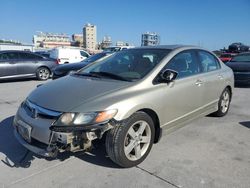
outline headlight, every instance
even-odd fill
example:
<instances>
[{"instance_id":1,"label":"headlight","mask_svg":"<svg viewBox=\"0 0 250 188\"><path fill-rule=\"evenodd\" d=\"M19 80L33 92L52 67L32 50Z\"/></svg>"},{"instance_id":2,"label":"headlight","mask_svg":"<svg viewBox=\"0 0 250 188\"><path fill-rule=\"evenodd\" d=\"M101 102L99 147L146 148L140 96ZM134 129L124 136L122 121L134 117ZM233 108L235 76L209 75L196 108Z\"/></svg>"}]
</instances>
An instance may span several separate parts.
<instances>
[{"instance_id":1,"label":"headlight","mask_svg":"<svg viewBox=\"0 0 250 188\"><path fill-rule=\"evenodd\" d=\"M63 126L74 125L94 124L105 122L111 119L116 115L117 111L118 110L108 110L106 111L97 112L87 113L63 113L60 117L55 123L55 125Z\"/></svg>"}]
</instances>

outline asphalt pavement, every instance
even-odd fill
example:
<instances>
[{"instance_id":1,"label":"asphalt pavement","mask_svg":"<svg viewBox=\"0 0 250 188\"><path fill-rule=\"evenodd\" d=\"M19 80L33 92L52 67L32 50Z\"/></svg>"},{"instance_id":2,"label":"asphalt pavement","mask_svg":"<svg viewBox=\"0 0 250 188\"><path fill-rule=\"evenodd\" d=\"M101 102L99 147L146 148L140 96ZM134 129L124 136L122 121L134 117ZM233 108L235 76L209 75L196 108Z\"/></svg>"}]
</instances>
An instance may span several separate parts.
<instances>
[{"instance_id":1,"label":"asphalt pavement","mask_svg":"<svg viewBox=\"0 0 250 188\"><path fill-rule=\"evenodd\" d=\"M250 188L250 88L235 88L231 108L227 116L222 118L206 117L201 118L174 132L164 137L158 144L154 145L148 157L143 163L136 167L125 169L114 164L106 155L103 145L100 145L90 152L84 153L80 152L73 155L66 153L53 160L40 157L28 151L24 148L15 140L11 123L19 105L32 90L39 84L46 83L33 80L16 81L0 83L0 187L23 187L27 188L46 187L94 187L120 187L118 188L157 187L172 188L177 187L198 188L202 187L235 188Z\"/></svg>"}]
</instances>

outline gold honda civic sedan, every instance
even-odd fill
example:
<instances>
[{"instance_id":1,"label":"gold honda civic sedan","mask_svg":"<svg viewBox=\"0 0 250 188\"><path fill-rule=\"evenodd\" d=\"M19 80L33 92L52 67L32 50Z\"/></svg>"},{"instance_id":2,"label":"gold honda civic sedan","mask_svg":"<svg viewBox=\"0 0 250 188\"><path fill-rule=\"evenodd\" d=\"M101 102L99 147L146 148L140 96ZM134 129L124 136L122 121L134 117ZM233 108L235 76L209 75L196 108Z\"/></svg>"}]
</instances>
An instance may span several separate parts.
<instances>
[{"instance_id":1,"label":"gold honda civic sedan","mask_svg":"<svg viewBox=\"0 0 250 188\"><path fill-rule=\"evenodd\" d=\"M89 149L92 145L92 141L103 138L105 139L106 150L111 160L123 167L131 167L139 164L147 157L153 144L159 141L163 131L170 132L183 126L193 119L210 114L217 116L223 116L227 114L231 101L234 83L233 71L226 66L212 53L199 47L174 45L172 46L139 47L118 52L103 60L95 62L72 74L54 81L45 84L35 89L20 106L13 122L15 136L22 145L35 153L48 157L56 157L58 153L66 150L72 152Z\"/></svg>"}]
</instances>

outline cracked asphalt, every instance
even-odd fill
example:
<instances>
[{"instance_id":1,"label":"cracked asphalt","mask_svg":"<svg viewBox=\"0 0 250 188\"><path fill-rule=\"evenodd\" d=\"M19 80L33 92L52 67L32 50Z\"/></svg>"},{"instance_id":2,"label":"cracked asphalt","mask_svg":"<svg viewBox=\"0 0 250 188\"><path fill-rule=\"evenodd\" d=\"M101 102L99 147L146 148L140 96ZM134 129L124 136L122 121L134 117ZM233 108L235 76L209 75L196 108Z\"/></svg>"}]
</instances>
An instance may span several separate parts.
<instances>
[{"instance_id":1,"label":"cracked asphalt","mask_svg":"<svg viewBox=\"0 0 250 188\"><path fill-rule=\"evenodd\" d=\"M137 167L126 169L120 168L109 160L102 145L97 146L93 151L85 153L77 153L73 155L66 153L61 155L55 160L46 159L35 155L24 148L15 140L11 123L19 105L32 90L39 84L44 83L32 80L17 81L0 83L0 187L23 187L27 188L42 187L118 187L123 188L132 187L162 187L166 188L183 187L193 188L200 187L250 188L250 182L250 88L235 88L233 99L230 110L227 116L222 118L204 117L197 120L178 130L171 134L164 136L160 142L153 146L150 154L144 162Z\"/></svg>"}]
</instances>

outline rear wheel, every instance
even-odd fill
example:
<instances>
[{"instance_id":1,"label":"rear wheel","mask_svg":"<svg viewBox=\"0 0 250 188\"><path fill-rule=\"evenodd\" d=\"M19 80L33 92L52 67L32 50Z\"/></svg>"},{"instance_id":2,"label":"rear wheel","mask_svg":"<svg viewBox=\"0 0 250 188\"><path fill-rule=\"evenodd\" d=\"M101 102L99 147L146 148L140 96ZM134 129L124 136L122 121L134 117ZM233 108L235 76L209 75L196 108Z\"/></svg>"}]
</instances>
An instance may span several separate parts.
<instances>
[{"instance_id":1,"label":"rear wheel","mask_svg":"<svg viewBox=\"0 0 250 188\"><path fill-rule=\"evenodd\" d=\"M135 166L142 162L147 156L151 149L154 139L155 131L154 124L150 116L143 112L137 112L131 116L120 125L112 129L107 133L106 142L106 149L108 154L112 161L113 161L120 166L125 167L130 167Z\"/></svg>"},{"instance_id":2,"label":"rear wheel","mask_svg":"<svg viewBox=\"0 0 250 188\"><path fill-rule=\"evenodd\" d=\"M47 80L49 78L50 74L50 70L48 68L44 67L41 67L37 70L36 75L37 79L40 80Z\"/></svg>"},{"instance_id":3,"label":"rear wheel","mask_svg":"<svg viewBox=\"0 0 250 188\"><path fill-rule=\"evenodd\" d=\"M227 88L225 88L220 97L220 99L218 103L218 110L214 113L212 114L215 116L220 117L225 116L228 112L230 106L231 98L231 93L229 89Z\"/></svg>"}]
</instances>

